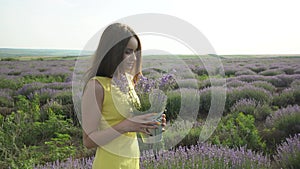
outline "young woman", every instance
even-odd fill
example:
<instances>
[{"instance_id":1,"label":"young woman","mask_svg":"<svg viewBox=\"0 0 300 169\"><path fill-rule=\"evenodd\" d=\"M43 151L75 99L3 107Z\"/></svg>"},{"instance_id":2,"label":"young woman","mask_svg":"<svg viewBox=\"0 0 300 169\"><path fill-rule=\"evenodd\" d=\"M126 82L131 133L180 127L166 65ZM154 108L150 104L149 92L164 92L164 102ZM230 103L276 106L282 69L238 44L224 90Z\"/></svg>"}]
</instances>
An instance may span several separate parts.
<instances>
[{"instance_id":1,"label":"young woman","mask_svg":"<svg viewBox=\"0 0 300 169\"><path fill-rule=\"evenodd\" d=\"M166 120L164 115L162 115L162 124L150 120L156 113L134 116L131 114L132 108L130 105L139 104L139 100L133 88L141 74L141 44L139 38L131 28L126 25L118 23L115 23L108 26L103 33L93 59L92 65L85 75L85 87L82 98L82 113L83 143L88 148L98 147L93 164L94 169L139 169L139 150L136 132L142 132L150 135L149 129L157 128L159 124L165 126ZM118 81L124 84L127 84L129 89L127 93L119 95L115 94L115 85ZM124 78L127 83L123 82Z\"/></svg>"}]
</instances>

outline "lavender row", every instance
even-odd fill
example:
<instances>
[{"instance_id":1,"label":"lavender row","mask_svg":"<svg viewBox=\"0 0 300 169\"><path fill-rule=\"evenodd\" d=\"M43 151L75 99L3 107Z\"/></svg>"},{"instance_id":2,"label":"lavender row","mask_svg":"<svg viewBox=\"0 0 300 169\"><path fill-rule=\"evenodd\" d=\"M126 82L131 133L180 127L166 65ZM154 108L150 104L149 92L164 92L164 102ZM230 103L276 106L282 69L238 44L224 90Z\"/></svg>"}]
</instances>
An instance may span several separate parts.
<instances>
[{"instance_id":1,"label":"lavender row","mask_svg":"<svg viewBox=\"0 0 300 169\"><path fill-rule=\"evenodd\" d=\"M278 167L281 168L289 168L299 166L297 159L299 159L300 145L300 133L294 136L286 139L286 141L277 146L276 153L273 155L274 161L272 162L269 156L246 149L243 147L232 149L213 145L205 143L199 143L196 145L188 147L186 146L167 151L160 151L156 153L152 150L147 150L142 153L140 164L141 168L159 168L166 168L170 169L177 168L220 168L224 169L229 168L253 168L257 169ZM74 159L70 158L65 161L58 161L42 165L38 165L33 168L37 169L48 169L52 168L63 169L87 169L92 168L93 156L92 158Z\"/></svg>"},{"instance_id":2,"label":"lavender row","mask_svg":"<svg viewBox=\"0 0 300 169\"><path fill-rule=\"evenodd\" d=\"M141 157L140 164L141 168L167 168L171 169L176 168L220 168L224 169L229 168L270 168L271 164L270 158L260 153L257 153L243 147L235 149L231 149L227 147L221 147L205 143L201 144L199 144L189 147L186 146L171 150L167 151L160 151L156 153L152 150L148 150L143 152ZM86 169L91 168L92 164L92 158L82 159L74 159L70 158L63 162L55 161L57 162L49 163L48 164L35 166L35 169L46 169L50 168L65 169L69 168L76 169Z\"/></svg>"}]
</instances>

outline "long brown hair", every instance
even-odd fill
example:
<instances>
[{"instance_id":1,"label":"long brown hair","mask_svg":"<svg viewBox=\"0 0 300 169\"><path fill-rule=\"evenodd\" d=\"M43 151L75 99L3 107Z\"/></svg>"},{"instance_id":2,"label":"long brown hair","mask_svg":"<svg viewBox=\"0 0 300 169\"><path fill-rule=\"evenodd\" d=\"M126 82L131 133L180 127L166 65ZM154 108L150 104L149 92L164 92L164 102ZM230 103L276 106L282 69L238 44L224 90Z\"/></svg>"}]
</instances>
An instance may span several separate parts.
<instances>
[{"instance_id":1,"label":"long brown hair","mask_svg":"<svg viewBox=\"0 0 300 169\"><path fill-rule=\"evenodd\" d=\"M142 65L141 60L142 60L141 56L141 44L139 38L133 30L133 29L126 25L121 23L113 23L104 30L102 35L97 49L94 54L92 59L92 63L90 67L87 71L84 78L85 84L94 76L100 76L112 78L114 73L116 70L119 64L123 61L123 57L124 51L131 37L135 37L138 42L138 47L136 52L136 56L137 60L136 61L135 68L134 83L136 83L138 75L141 75L141 69Z\"/></svg>"}]
</instances>

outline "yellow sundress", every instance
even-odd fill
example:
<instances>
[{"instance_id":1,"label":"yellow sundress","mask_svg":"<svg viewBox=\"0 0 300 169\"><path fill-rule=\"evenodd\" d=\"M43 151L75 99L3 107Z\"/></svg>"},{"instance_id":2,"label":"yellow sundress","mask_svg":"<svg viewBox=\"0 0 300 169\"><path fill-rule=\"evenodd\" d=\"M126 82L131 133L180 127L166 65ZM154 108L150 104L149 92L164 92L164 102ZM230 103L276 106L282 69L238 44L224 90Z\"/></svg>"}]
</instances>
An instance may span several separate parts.
<instances>
[{"instance_id":1,"label":"yellow sundress","mask_svg":"<svg viewBox=\"0 0 300 169\"><path fill-rule=\"evenodd\" d=\"M139 169L139 158L140 156L138 142L136 132L129 132L124 134L123 134L105 145L97 148L96 154L94 160L92 168L95 169ZM96 76L97 77L91 78L98 81L102 86L104 90L104 97L102 109L101 114L102 112L102 117L100 123L99 130L104 129L110 127L119 123L125 119L126 117L130 116L129 112L130 110L129 106L126 106L126 100L122 99L119 97L112 94L112 78ZM124 110L121 113L120 110ZM117 98L118 102L115 101Z\"/></svg>"}]
</instances>

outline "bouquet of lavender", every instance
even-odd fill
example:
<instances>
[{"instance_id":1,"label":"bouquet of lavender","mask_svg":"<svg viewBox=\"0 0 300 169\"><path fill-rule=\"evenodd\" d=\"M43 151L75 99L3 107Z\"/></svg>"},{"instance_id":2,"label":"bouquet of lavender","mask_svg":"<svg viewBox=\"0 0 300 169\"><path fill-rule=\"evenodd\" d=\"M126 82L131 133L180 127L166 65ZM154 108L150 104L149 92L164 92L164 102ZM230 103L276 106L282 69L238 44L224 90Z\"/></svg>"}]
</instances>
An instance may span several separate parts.
<instances>
[{"instance_id":1,"label":"bouquet of lavender","mask_svg":"<svg viewBox=\"0 0 300 169\"><path fill-rule=\"evenodd\" d=\"M114 102L115 106L119 113L123 115L125 117L129 117L136 114L133 113L136 112L141 109L141 104L139 98L136 93L130 77L131 76L126 74L122 74L117 78L118 77L113 77L111 86L111 90L112 98Z\"/></svg>"},{"instance_id":2,"label":"bouquet of lavender","mask_svg":"<svg viewBox=\"0 0 300 169\"><path fill-rule=\"evenodd\" d=\"M161 117L163 113L165 110L167 101L167 97L162 90L155 89L151 91L149 95L149 101L151 105L151 107L147 110L142 112L136 109L135 108L134 115L136 115L150 113L158 113L154 116L153 116L151 120L157 122L161 123L162 121ZM161 141L162 139L162 126L160 125L155 129L151 129L148 131L152 134L150 136L143 133L141 133L141 136L144 143L156 143Z\"/></svg>"},{"instance_id":3,"label":"bouquet of lavender","mask_svg":"<svg viewBox=\"0 0 300 169\"><path fill-rule=\"evenodd\" d=\"M151 106L149 109L142 112L141 113L140 109L136 109L134 112L135 115L150 113L156 113L158 114L154 117L160 117L165 110L167 101L167 97L164 93L163 91L157 89L153 89L149 94L149 102Z\"/></svg>"},{"instance_id":4,"label":"bouquet of lavender","mask_svg":"<svg viewBox=\"0 0 300 169\"><path fill-rule=\"evenodd\" d=\"M139 92L139 96L144 99L148 99L149 97L149 102L151 106L146 110L144 110L146 106L140 103L144 103L146 102L141 102L131 81L129 75L126 74L118 79L113 79L112 88L113 98L117 100L118 106L116 107L120 113L125 115L125 116L133 116L151 113L158 113L149 120L161 123L161 117L166 107L167 101L167 97L164 92L158 89L153 88L146 92ZM161 140L162 127L158 125L158 128L150 131L152 136L160 136L153 140ZM123 101L125 106L120 106ZM144 138L148 138L148 135L144 135ZM137 91L144 91L141 89L137 89ZM144 139L144 142L149 142ZM152 142L154 141L149 141Z\"/></svg>"}]
</instances>

